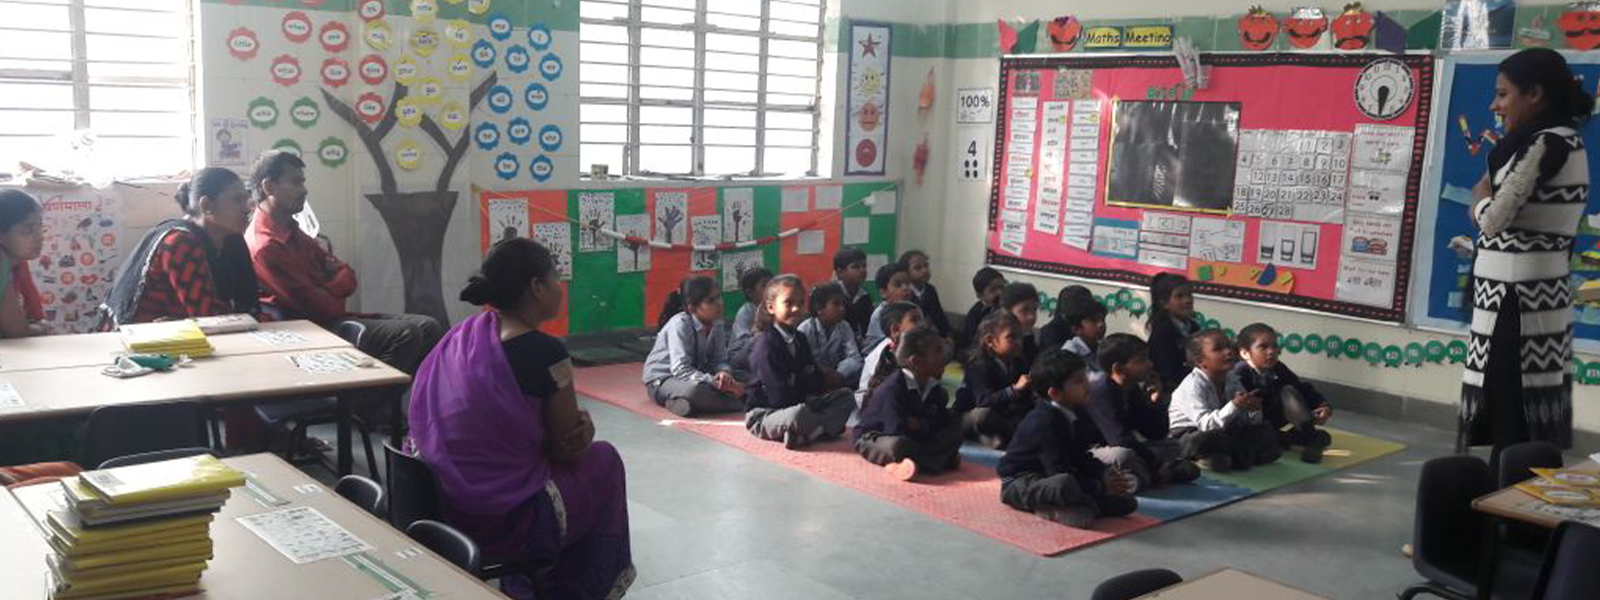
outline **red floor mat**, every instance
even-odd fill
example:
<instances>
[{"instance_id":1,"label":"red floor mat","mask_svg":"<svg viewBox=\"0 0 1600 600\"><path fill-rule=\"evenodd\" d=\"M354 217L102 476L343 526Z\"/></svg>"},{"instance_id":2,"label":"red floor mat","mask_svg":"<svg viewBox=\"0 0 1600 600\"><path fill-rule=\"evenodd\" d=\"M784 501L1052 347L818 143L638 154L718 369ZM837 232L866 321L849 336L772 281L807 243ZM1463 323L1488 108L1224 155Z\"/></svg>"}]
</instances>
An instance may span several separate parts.
<instances>
[{"instance_id":1,"label":"red floor mat","mask_svg":"<svg viewBox=\"0 0 1600 600\"><path fill-rule=\"evenodd\" d=\"M880 468L861 459L843 439L816 445L797 452L786 451L781 444L757 439L742 427L742 415L735 414L706 419L681 419L649 401L639 380L642 365L635 363L578 369L575 384L577 393L726 444L763 459L790 467L1040 555L1055 555L1159 524L1158 520L1140 515L1102 520L1091 530L1075 529L1011 509L999 502L1000 484L991 467L965 464L955 472L909 483L892 480Z\"/></svg>"}]
</instances>

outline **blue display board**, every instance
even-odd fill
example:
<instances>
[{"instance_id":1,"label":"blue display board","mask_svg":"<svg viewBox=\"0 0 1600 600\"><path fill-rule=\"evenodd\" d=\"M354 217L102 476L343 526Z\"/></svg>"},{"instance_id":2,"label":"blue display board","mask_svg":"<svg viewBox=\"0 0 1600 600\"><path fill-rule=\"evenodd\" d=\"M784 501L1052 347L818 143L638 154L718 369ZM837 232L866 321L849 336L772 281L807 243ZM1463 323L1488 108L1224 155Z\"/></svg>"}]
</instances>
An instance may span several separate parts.
<instances>
[{"instance_id":1,"label":"blue display board","mask_svg":"<svg viewBox=\"0 0 1600 600\"><path fill-rule=\"evenodd\" d=\"M1418 227L1413 293L1418 300L1412 303L1412 320L1415 325L1465 332L1471 309L1471 297L1468 289L1472 259L1459 256L1449 245L1456 236L1474 237L1477 232L1467 213L1473 199L1471 189L1485 173L1488 155L1503 131L1489 108L1495 92L1498 64L1510 52L1497 52L1446 57L1440 70L1440 102L1428 149L1429 160ZM1592 192L1574 249L1573 271L1574 287L1583 280L1600 278L1600 269L1580 263L1576 253L1596 249L1600 241L1600 194ZM1577 349L1587 352L1600 351L1600 307L1578 307L1574 334ZM1584 88L1593 92L1600 77L1600 57L1589 53L1563 53L1575 71L1584 81ZM1600 176L1600 120L1591 121L1583 129L1592 176Z\"/></svg>"}]
</instances>

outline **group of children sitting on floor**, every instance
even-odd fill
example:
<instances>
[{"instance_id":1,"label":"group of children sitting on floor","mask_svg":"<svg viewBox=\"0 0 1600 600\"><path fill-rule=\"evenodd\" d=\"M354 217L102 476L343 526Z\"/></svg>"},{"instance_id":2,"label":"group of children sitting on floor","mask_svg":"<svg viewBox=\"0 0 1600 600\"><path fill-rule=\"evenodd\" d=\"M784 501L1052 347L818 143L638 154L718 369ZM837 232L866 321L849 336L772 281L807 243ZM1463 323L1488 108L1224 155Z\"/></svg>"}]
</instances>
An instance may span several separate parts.
<instances>
[{"instance_id":1,"label":"group of children sitting on floor","mask_svg":"<svg viewBox=\"0 0 1600 600\"><path fill-rule=\"evenodd\" d=\"M865 287L866 254L846 247L834 255L835 279L807 289L799 277L754 268L739 277L744 299L729 333L719 324L725 312L719 284L705 275L687 279L663 308L661 329L642 371L649 398L678 416L744 411L747 430L792 450L843 436L849 424L856 452L901 481L953 470L960 465L960 446L967 439L1005 452L998 465L1004 504L1074 527L1085 527L1097 518L1132 513L1138 491L1198 479L1201 467L1222 473L1275 462L1286 448L1298 446L1304 462L1319 463L1332 437L1318 428L1332 416L1327 401L1280 360L1277 333L1265 323L1246 326L1234 340L1218 329L1202 330L1194 315L1192 284L1181 275L1159 274L1152 281L1148 341L1127 333L1106 334L1106 309L1084 286L1062 289L1052 320L1035 331L1041 298L1032 284L1007 282L994 268L981 268L971 281L977 298L959 331L952 329L931 280L929 257L916 249L876 271L874 282L882 299L875 307ZM940 383L953 352L964 351L964 381L952 399Z\"/></svg>"}]
</instances>

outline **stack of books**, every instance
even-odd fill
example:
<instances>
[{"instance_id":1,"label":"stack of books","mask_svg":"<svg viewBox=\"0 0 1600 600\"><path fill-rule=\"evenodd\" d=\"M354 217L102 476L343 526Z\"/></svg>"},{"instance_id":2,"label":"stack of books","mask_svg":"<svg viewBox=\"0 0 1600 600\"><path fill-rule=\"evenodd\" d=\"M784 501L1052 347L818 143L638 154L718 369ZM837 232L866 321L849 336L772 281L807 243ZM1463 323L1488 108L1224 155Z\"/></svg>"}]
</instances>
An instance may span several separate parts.
<instances>
[{"instance_id":1,"label":"stack of books","mask_svg":"<svg viewBox=\"0 0 1600 600\"><path fill-rule=\"evenodd\" d=\"M125 325L120 328L123 343L129 352L145 354L166 354L174 356L186 355L195 358L210 357L215 350L198 324L192 320L164 322Z\"/></svg>"},{"instance_id":2,"label":"stack of books","mask_svg":"<svg viewBox=\"0 0 1600 600\"><path fill-rule=\"evenodd\" d=\"M162 595L179 596L198 592L200 577L212 555L211 522L229 496L229 488L244 485L244 475L209 455L89 472L62 480L58 486L42 485L20 488L14 492L39 525L52 551L47 557L51 600L108 600Z\"/></svg>"},{"instance_id":3,"label":"stack of books","mask_svg":"<svg viewBox=\"0 0 1600 600\"><path fill-rule=\"evenodd\" d=\"M194 319L198 327L207 335L218 335L259 330L260 324L252 315L240 313L207 317L202 317Z\"/></svg>"},{"instance_id":4,"label":"stack of books","mask_svg":"<svg viewBox=\"0 0 1600 600\"><path fill-rule=\"evenodd\" d=\"M1590 472L1543 468L1535 468L1531 471L1538 477L1515 485L1515 487L1547 503L1555 505L1579 507L1600 507L1600 476Z\"/></svg>"}]
</instances>

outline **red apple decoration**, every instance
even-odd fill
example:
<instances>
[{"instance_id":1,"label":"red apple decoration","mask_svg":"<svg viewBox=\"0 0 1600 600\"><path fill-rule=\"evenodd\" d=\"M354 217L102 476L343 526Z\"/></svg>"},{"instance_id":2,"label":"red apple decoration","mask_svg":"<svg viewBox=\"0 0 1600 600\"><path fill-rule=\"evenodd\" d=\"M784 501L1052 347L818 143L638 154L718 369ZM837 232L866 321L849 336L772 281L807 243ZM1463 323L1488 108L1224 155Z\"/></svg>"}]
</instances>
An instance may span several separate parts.
<instances>
[{"instance_id":1,"label":"red apple decoration","mask_svg":"<svg viewBox=\"0 0 1600 600\"><path fill-rule=\"evenodd\" d=\"M1261 51L1270 48L1274 42L1281 26L1275 16L1259 6L1255 6L1243 17L1238 21L1238 29L1241 45L1244 49L1252 51Z\"/></svg>"},{"instance_id":2,"label":"red apple decoration","mask_svg":"<svg viewBox=\"0 0 1600 600\"><path fill-rule=\"evenodd\" d=\"M1573 9L1563 13L1558 20L1558 27L1566 41L1568 47L1579 50L1590 50L1600 47L1600 11L1590 10L1585 7Z\"/></svg>"},{"instance_id":3,"label":"red apple decoration","mask_svg":"<svg viewBox=\"0 0 1600 600\"><path fill-rule=\"evenodd\" d=\"M1047 29L1053 48L1058 52L1067 52L1072 50L1078 41L1082 32L1082 23L1072 16L1064 16L1052 20Z\"/></svg>"},{"instance_id":4,"label":"red apple decoration","mask_svg":"<svg viewBox=\"0 0 1600 600\"><path fill-rule=\"evenodd\" d=\"M1284 29L1290 43L1294 48L1307 49L1315 47L1328 27L1328 20L1317 11L1315 17L1293 16L1286 19L1284 23Z\"/></svg>"},{"instance_id":5,"label":"red apple decoration","mask_svg":"<svg viewBox=\"0 0 1600 600\"><path fill-rule=\"evenodd\" d=\"M1367 48L1371 43L1375 23L1371 14L1365 11L1360 2L1345 5L1344 12L1334 20L1331 27L1335 47L1342 50L1359 50Z\"/></svg>"}]
</instances>

